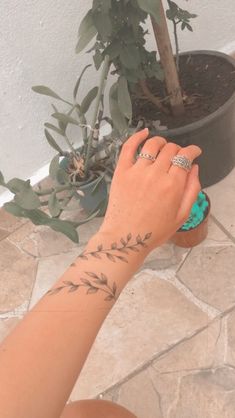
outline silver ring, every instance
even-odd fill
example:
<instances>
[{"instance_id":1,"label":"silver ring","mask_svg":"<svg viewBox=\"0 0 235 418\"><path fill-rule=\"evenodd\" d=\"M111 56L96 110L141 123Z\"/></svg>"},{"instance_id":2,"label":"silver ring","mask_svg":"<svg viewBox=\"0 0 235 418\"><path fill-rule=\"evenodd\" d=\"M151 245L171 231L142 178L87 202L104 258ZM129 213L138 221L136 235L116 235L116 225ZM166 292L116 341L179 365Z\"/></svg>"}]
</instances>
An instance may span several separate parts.
<instances>
[{"instance_id":1,"label":"silver ring","mask_svg":"<svg viewBox=\"0 0 235 418\"><path fill-rule=\"evenodd\" d=\"M192 163L189 159L184 156L180 155L175 155L171 160L172 165L177 166L184 169L184 170L189 171L190 171L192 167Z\"/></svg>"},{"instance_id":2,"label":"silver ring","mask_svg":"<svg viewBox=\"0 0 235 418\"><path fill-rule=\"evenodd\" d=\"M141 158L146 159L151 161L155 161L156 159L157 158L151 155L152 154L144 153L139 153L138 156L138 158Z\"/></svg>"}]
</instances>

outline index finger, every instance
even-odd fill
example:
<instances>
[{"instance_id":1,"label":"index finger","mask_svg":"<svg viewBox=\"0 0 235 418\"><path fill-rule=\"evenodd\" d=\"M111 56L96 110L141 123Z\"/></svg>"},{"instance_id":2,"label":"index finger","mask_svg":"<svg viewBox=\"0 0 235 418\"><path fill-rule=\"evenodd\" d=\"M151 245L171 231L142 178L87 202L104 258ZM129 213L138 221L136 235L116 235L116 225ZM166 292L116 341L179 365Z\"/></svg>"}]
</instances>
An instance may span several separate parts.
<instances>
[{"instance_id":1,"label":"index finger","mask_svg":"<svg viewBox=\"0 0 235 418\"><path fill-rule=\"evenodd\" d=\"M132 166L134 162L135 155L137 151L140 144L146 140L149 134L149 132L148 128L142 129L144 130L139 131L131 136L124 144L121 151L118 163L118 165L120 165L123 167L128 168Z\"/></svg>"}]
</instances>

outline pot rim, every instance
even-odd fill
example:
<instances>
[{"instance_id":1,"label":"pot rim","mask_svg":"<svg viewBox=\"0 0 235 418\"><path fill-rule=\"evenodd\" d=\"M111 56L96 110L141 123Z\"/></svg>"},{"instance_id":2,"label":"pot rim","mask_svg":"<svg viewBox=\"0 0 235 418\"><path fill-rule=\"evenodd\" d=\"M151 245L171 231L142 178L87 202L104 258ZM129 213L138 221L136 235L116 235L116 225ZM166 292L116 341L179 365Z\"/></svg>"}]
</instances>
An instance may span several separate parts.
<instances>
[{"instance_id":1,"label":"pot rim","mask_svg":"<svg viewBox=\"0 0 235 418\"><path fill-rule=\"evenodd\" d=\"M175 136L173 137L179 136L183 134L187 134L188 132L198 130L211 123L215 119L219 116L225 113L230 106L235 102L235 91L226 102L215 111L207 116L200 119L199 120L186 125L184 125L178 128L169 129L165 130L155 130L162 136ZM187 51L180 53L180 56L189 55L211 55L216 56L228 62L233 65L235 71L235 59L232 57L224 53L219 51L209 50L195 50L193 51Z\"/></svg>"},{"instance_id":2,"label":"pot rim","mask_svg":"<svg viewBox=\"0 0 235 418\"><path fill-rule=\"evenodd\" d=\"M202 190L202 191L205 195L207 199L208 203L209 204L207 209L207 213L205 217L203 219L195 228L191 228L190 230L182 230L181 228L176 231L176 233L189 233L193 231L196 231L202 224L206 222L210 214L211 208L211 203L210 199L208 195L205 191Z\"/></svg>"}]
</instances>

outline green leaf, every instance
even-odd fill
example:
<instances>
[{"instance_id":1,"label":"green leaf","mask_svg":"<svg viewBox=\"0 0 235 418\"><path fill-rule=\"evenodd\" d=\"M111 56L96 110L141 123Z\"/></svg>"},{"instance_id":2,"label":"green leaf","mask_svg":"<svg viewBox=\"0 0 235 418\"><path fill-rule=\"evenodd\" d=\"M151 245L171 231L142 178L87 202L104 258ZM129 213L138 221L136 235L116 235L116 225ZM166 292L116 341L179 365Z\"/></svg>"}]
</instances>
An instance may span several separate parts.
<instances>
[{"instance_id":1,"label":"green leaf","mask_svg":"<svg viewBox=\"0 0 235 418\"><path fill-rule=\"evenodd\" d=\"M160 23L160 19L159 8L160 1L158 0L137 0L139 7L147 13L151 15L156 21L156 22Z\"/></svg>"},{"instance_id":2,"label":"green leaf","mask_svg":"<svg viewBox=\"0 0 235 418\"><path fill-rule=\"evenodd\" d=\"M63 155L63 150L61 149L47 129L45 129L44 132L47 140L50 146L54 149L61 155Z\"/></svg>"},{"instance_id":3,"label":"green leaf","mask_svg":"<svg viewBox=\"0 0 235 418\"><path fill-rule=\"evenodd\" d=\"M56 180L57 180L59 184L63 185L67 183L69 183L69 175L63 168L59 168L61 169L58 169L56 176Z\"/></svg>"},{"instance_id":4,"label":"green leaf","mask_svg":"<svg viewBox=\"0 0 235 418\"><path fill-rule=\"evenodd\" d=\"M38 209L32 210L28 210L24 209L14 202L9 202L4 204L4 208L7 212L12 214L13 215L18 217L22 217L30 219L35 225L47 225L49 220L50 220L49 216L40 210Z\"/></svg>"},{"instance_id":5,"label":"green leaf","mask_svg":"<svg viewBox=\"0 0 235 418\"><path fill-rule=\"evenodd\" d=\"M33 91L42 95L44 95L55 98L56 99L64 102L68 104L72 105L71 103L67 101L62 98L56 93L54 91L47 87L42 85L37 85L39 86L33 86L32 89Z\"/></svg>"},{"instance_id":6,"label":"green leaf","mask_svg":"<svg viewBox=\"0 0 235 418\"><path fill-rule=\"evenodd\" d=\"M97 49L93 57L94 62L96 70L100 70L99 69L103 61L103 56L100 51L101 50Z\"/></svg>"},{"instance_id":7,"label":"green leaf","mask_svg":"<svg viewBox=\"0 0 235 418\"><path fill-rule=\"evenodd\" d=\"M7 188L13 193L15 194L22 191L26 186L26 181L17 178L13 178L6 184Z\"/></svg>"},{"instance_id":8,"label":"green leaf","mask_svg":"<svg viewBox=\"0 0 235 418\"><path fill-rule=\"evenodd\" d=\"M128 84L126 79L124 76L120 76L118 80L118 104L120 109L124 116L126 116L129 120L132 119L132 105L128 87Z\"/></svg>"},{"instance_id":9,"label":"green leaf","mask_svg":"<svg viewBox=\"0 0 235 418\"><path fill-rule=\"evenodd\" d=\"M56 180L57 176L57 171L61 169L59 162L60 156L58 155L56 155L52 160L50 164L49 171L49 173L52 179Z\"/></svg>"},{"instance_id":10,"label":"green leaf","mask_svg":"<svg viewBox=\"0 0 235 418\"><path fill-rule=\"evenodd\" d=\"M31 209L36 209L41 206L41 203L39 198L30 185L31 184L27 184L20 192L16 193L14 200L16 204L17 204L23 208L24 209L33 210Z\"/></svg>"},{"instance_id":11,"label":"green leaf","mask_svg":"<svg viewBox=\"0 0 235 418\"><path fill-rule=\"evenodd\" d=\"M98 87L94 87L89 91L87 95L83 100L81 104L81 112L84 114L88 111L91 104L96 97L98 92Z\"/></svg>"},{"instance_id":12,"label":"green leaf","mask_svg":"<svg viewBox=\"0 0 235 418\"><path fill-rule=\"evenodd\" d=\"M49 129L50 129L63 136L65 136L64 132L59 128L58 127L53 125L54 124L49 123L45 123L44 126Z\"/></svg>"},{"instance_id":13,"label":"green leaf","mask_svg":"<svg viewBox=\"0 0 235 418\"><path fill-rule=\"evenodd\" d=\"M93 26L94 26L92 14L92 10L89 10L82 20L79 26L78 35L79 37L83 35Z\"/></svg>"},{"instance_id":14,"label":"green leaf","mask_svg":"<svg viewBox=\"0 0 235 418\"><path fill-rule=\"evenodd\" d=\"M109 97L110 111L111 117L113 121L114 126L118 131L119 133L123 133L127 128L127 123L125 118L123 114L120 110L118 103L117 94L117 83L115 83L111 88Z\"/></svg>"},{"instance_id":15,"label":"green leaf","mask_svg":"<svg viewBox=\"0 0 235 418\"><path fill-rule=\"evenodd\" d=\"M134 45L129 45L128 47L126 46L123 47L120 54L120 58L122 63L126 68L131 69L137 69L141 62L141 59L138 48Z\"/></svg>"},{"instance_id":16,"label":"green leaf","mask_svg":"<svg viewBox=\"0 0 235 418\"><path fill-rule=\"evenodd\" d=\"M78 79L74 88L74 90L73 95L75 101L76 99L77 94L81 81L83 76L86 71L90 66L91 68L91 64L87 65L86 65Z\"/></svg>"},{"instance_id":17,"label":"green leaf","mask_svg":"<svg viewBox=\"0 0 235 418\"><path fill-rule=\"evenodd\" d=\"M49 96L55 98L59 100L63 100L60 96L55 93L54 91L47 87L42 85L37 85L39 86L33 86L32 89L35 92L40 94Z\"/></svg>"},{"instance_id":18,"label":"green leaf","mask_svg":"<svg viewBox=\"0 0 235 418\"><path fill-rule=\"evenodd\" d=\"M1 171L0 172L0 185L4 186L5 184L4 177Z\"/></svg>"},{"instance_id":19,"label":"green leaf","mask_svg":"<svg viewBox=\"0 0 235 418\"><path fill-rule=\"evenodd\" d=\"M79 125L78 121L70 116L66 114L57 112L56 112L52 114L52 117L56 118L58 120L63 123L67 125L67 124L71 123L69 124Z\"/></svg>"},{"instance_id":20,"label":"green leaf","mask_svg":"<svg viewBox=\"0 0 235 418\"><path fill-rule=\"evenodd\" d=\"M193 32L193 29L191 25L187 23L186 22L186 27L189 31Z\"/></svg>"},{"instance_id":21,"label":"green leaf","mask_svg":"<svg viewBox=\"0 0 235 418\"><path fill-rule=\"evenodd\" d=\"M76 53L79 53L87 46L97 33L97 30L95 26L93 25L89 27L89 29L80 36L79 37L78 42L76 46Z\"/></svg>"},{"instance_id":22,"label":"green leaf","mask_svg":"<svg viewBox=\"0 0 235 418\"><path fill-rule=\"evenodd\" d=\"M60 204L58 200L55 192L53 192L50 196L49 198L48 205L49 210L52 217L55 217L59 215L61 211L61 209Z\"/></svg>"},{"instance_id":23,"label":"green leaf","mask_svg":"<svg viewBox=\"0 0 235 418\"><path fill-rule=\"evenodd\" d=\"M93 13L93 18L94 24L97 30L97 31L103 42L107 42L109 39L112 33L112 23L110 18L108 14L105 14L101 12L98 11Z\"/></svg>"},{"instance_id":24,"label":"green leaf","mask_svg":"<svg viewBox=\"0 0 235 418\"><path fill-rule=\"evenodd\" d=\"M65 235L74 242L78 244L79 240L78 234L75 227L73 223L69 221L66 221L58 219L50 219L49 223L47 224L54 230L62 233Z\"/></svg>"}]
</instances>

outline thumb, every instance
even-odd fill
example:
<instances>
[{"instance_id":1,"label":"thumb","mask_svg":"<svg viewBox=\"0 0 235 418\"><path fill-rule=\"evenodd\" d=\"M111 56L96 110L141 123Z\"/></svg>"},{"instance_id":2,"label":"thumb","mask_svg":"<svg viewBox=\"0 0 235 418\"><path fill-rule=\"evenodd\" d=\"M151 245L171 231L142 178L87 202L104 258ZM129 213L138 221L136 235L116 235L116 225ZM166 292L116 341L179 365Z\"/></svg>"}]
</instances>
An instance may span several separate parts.
<instances>
[{"instance_id":1,"label":"thumb","mask_svg":"<svg viewBox=\"0 0 235 418\"><path fill-rule=\"evenodd\" d=\"M177 216L178 221L180 226L182 226L189 216L193 205L196 202L198 194L201 190L201 186L199 178L199 167L196 163L192 168L187 180L183 196Z\"/></svg>"}]
</instances>

